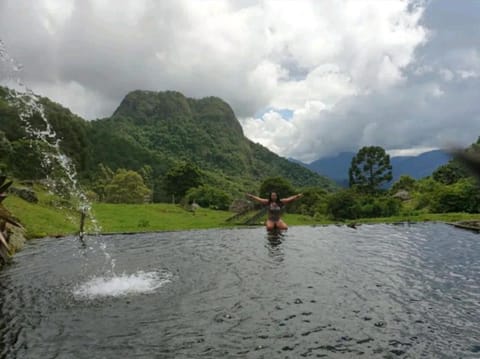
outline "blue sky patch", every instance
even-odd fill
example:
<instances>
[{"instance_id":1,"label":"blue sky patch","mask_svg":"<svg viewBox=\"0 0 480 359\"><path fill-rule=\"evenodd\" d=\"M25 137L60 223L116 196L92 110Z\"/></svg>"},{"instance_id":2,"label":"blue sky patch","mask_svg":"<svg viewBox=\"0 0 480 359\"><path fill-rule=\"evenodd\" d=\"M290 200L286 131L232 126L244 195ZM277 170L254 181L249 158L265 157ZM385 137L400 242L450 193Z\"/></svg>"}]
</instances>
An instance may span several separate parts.
<instances>
[{"instance_id":1,"label":"blue sky patch","mask_svg":"<svg viewBox=\"0 0 480 359\"><path fill-rule=\"evenodd\" d=\"M279 109L271 107L268 107L264 109L256 112L254 115L255 118L262 118L264 114L265 114L271 111L279 113L282 117L283 118L288 120L292 119L293 115L293 110L285 108L286 109Z\"/></svg>"}]
</instances>

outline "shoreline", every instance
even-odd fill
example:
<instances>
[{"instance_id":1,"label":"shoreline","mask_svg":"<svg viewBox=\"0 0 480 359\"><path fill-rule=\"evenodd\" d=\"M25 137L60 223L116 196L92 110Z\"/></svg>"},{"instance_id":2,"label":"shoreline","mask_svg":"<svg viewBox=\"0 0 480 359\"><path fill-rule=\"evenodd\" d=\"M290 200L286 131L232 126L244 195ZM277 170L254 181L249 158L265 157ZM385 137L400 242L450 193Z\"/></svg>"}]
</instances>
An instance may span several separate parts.
<instances>
[{"instance_id":1,"label":"shoreline","mask_svg":"<svg viewBox=\"0 0 480 359\"><path fill-rule=\"evenodd\" d=\"M478 224L474 225L470 224L472 221L449 222L441 220L423 220L383 221L368 221L368 218L365 222L361 220L357 221L347 222L317 223L289 225L289 229L291 228L304 226L311 227L321 227L334 226L341 227L343 226L355 229L360 226L365 225L403 225L429 223L439 223L449 225L461 229L480 232L480 221L474 221ZM260 225L238 225L214 227L202 228L183 228L159 230L135 231L118 231L94 233L84 232L84 237L110 236L121 235L128 236L142 234L149 234L177 232L192 232L197 231L220 230L224 229L233 230L252 228L265 227L259 224ZM32 238L30 240L48 238L80 237L78 233L63 233L65 234L50 235Z\"/></svg>"}]
</instances>

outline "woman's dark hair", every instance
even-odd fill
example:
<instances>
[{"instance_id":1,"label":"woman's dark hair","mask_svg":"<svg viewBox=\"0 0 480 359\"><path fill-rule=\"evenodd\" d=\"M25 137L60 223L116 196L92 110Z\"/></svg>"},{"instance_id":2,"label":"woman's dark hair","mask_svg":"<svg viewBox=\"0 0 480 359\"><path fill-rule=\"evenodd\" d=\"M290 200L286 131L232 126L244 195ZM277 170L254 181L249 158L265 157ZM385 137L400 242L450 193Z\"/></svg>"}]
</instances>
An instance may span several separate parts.
<instances>
[{"instance_id":1,"label":"woman's dark hair","mask_svg":"<svg viewBox=\"0 0 480 359\"><path fill-rule=\"evenodd\" d=\"M278 204L281 204L279 193L275 191L271 191L269 194L268 201L269 203L273 202L272 197L272 193L276 193L277 197L275 202Z\"/></svg>"}]
</instances>

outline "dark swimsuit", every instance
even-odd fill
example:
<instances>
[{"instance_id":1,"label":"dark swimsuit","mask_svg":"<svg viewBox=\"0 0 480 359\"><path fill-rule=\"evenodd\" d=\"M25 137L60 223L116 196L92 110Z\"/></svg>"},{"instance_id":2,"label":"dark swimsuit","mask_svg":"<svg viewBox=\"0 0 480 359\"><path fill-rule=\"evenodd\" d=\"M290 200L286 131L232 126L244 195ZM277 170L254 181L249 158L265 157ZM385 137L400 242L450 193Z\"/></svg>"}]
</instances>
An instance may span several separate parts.
<instances>
[{"instance_id":1,"label":"dark swimsuit","mask_svg":"<svg viewBox=\"0 0 480 359\"><path fill-rule=\"evenodd\" d=\"M267 207L268 215L268 220L275 222L278 222L280 219L281 210L283 205L283 203L279 202L270 202Z\"/></svg>"}]
</instances>

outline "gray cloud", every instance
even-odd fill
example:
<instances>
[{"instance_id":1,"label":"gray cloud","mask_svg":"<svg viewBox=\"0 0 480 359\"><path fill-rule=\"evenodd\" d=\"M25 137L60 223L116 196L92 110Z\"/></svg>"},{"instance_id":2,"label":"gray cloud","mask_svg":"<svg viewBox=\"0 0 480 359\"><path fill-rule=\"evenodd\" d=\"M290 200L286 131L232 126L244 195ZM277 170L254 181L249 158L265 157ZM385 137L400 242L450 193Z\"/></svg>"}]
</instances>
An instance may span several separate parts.
<instances>
[{"instance_id":1,"label":"gray cloud","mask_svg":"<svg viewBox=\"0 0 480 359\"><path fill-rule=\"evenodd\" d=\"M381 145L388 149L405 149L419 147L439 147L452 143L466 145L480 135L479 121L480 37L480 3L474 0L458 2L439 0L416 6L395 1L345 1L342 5L311 1L221 1L85 0L2 0L0 4L0 39L4 40L11 55L24 65L23 76L27 84L36 91L49 96L87 118L109 116L127 92L135 89L158 90L174 89L193 97L220 96L230 103L243 124L246 135L283 155L295 157L306 161L369 144ZM272 111L259 118L253 117L267 108L291 109L294 117L286 119Z\"/></svg>"}]
</instances>

